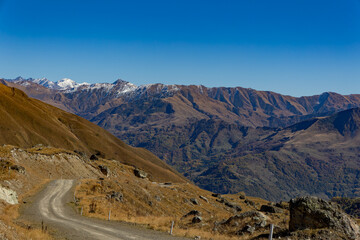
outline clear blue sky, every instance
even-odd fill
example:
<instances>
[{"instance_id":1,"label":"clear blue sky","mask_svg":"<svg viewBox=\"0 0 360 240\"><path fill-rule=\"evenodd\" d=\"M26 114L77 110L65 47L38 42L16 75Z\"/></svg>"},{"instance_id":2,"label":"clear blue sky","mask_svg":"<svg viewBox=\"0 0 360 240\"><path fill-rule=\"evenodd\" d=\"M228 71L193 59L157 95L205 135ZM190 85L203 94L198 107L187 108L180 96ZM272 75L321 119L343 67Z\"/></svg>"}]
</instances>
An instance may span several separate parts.
<instances>
[{"instance_id":1,"label":"clear blue sky","mask_svg":"<svg viewBox=\"0 0 360 240\"><path fill-rule=\"evenodd\" d=\"M13 78L18 76L38 78L45 77L54 81L67 77L79 82L114 82L118 77L138 85L151 83L180 84L202 84L206 86L237 86L248 87L260 90L269 90L296 96L318 94L327 91L333 91L345 94L352 93L360 93L360 0L237 0L232 1L160 0L147 1L133 0L83 0L0 0L0 77Z\"/></svg>"}]
</instances>

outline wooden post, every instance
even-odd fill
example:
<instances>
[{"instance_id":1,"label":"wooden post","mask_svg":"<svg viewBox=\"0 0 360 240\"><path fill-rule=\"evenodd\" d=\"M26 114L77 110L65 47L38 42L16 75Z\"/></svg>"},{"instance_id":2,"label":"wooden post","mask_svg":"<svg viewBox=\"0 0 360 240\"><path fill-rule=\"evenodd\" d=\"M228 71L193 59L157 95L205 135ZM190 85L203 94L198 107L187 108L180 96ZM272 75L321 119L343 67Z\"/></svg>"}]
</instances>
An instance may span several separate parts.
<instances>
[{"instance_id":1,"label":"wooden post","mask_svg":"<svg viewBox=\"0 0 360 240\"><path fill-rule=\"evenodd\" d=\"M172 221L170 232L170 235L174 234L173 233L174 221Z\"/></svg>"},{"instance_id":2,"label":"wooden post","mask_svg":"<svg viewBox=\"0 0 360 240\"><path fill-rule=\"evenodd\" d=\"M108 220L109 221L110 221L111 213L111 209L109 209Z\"/></svg>"},{"instance_id":3,"label":"wooden post","mask_svg":"<svg viewBox=\"0 0 360 240\"><path fill-rule=\"evenodd\" d=\"M81 217L83 214L83 206L81 209Z\"/></svg>"},{"instance_id":4,"label":"wooden post","mask_svg":"<svg viewBox=\"0 0 360 240\"><path fill-rule=\"evenodd\" d=\"M274 224L270 224L270 229L269 240L272 240L273 238L273 236Z\"/></svg>"}]
</instances>

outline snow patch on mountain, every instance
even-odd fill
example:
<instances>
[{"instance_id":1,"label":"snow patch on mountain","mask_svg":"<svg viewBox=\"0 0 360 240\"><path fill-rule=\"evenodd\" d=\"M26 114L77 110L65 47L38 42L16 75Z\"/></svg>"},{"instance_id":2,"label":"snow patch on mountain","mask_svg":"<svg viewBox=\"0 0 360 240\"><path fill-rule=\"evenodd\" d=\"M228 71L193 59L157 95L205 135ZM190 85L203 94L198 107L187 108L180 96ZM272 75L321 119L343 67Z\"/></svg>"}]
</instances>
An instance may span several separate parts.
<instances>
[{"instance_id":1,"label":"snow patch on mountain","mask_svg":"<svg viewBox=\"0 0 360 240\"><path fill-rule=\"evenodd\" d=\"M51 81L45 78L35 79L31 78L25 79L21 77L17 77L16 79L10 79L6 80L9 81L26 86L31 82L41 85L47 88L68 93L73 93L79 91L101 91L105 95L110 95L114 97L119 97L127 94L131 98L145 94L148 92L151 94L169 95L180 90L179 86L175 85L155 84L149 84L137 86L133 84L123 80L119 79L112 83L98 83L90 84L85 82L83 83L78 83L73 80L68 78L64 78L56 82Z\"/></svg>"}]
</instances>

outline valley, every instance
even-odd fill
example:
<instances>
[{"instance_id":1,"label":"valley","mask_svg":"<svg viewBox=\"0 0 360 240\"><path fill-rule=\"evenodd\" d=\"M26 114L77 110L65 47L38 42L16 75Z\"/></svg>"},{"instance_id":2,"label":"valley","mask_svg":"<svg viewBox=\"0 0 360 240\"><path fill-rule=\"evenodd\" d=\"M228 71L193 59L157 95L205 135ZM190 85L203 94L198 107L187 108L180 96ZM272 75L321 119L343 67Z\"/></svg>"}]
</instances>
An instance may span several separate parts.
<instances>
[{"instance_id":1,"label":"valley","mask_svg":"<svg viewBox=\"0 0 360 240\"><path fill-rule=\"evenodd\" d=\"M330 149L336 149L342 157L354 158L354 154L343 154L355 149L360 111L355 108L327 117L321 117L296 124L286 128L272 128L239 126L221 121L203 120L192 126L192 148L205 158L198 162L194 156L188 155L188 162L175 167L186 169L188 178L197 180L198 185L205 183L202 189L193 184L150 152L142 148L130 147L98 126L82 118L31 98L17 88L0 85L1 127L0 150L1 176L0 227L4 239L62 239L97 238L132 239L172 238L168 233L173 222L173 237L213 239L268 239L271 224L275 225L274 236L281 237L293 236L297 240L311 235L319 239L327 238L332 230L332 239L356 239L360 234L357 224L335 206L316 198L294 199L289 202L276 199L305 194L319 189L310 183L322 180L329 182L318 195L325 198L328 188L334 189L333 195L340 193L356 195L358 161L342 161L334 158L335 169L321 163L317 165L306 160L309 169L303 169L302 152L307 146L312 157L329 153L334 154L335 150L324 151L324 144L319 148L313 147L325 140ZM329 219L332 224L324 226L328 230L322 231L317 224L323 220L316 216L310 232L298 227L294 222L301 221L295 217L294 212L302 210L290 205L295 201L308 201L305 206L311 211L329 211L345 220ZM221 156L221 161L209 161L205 169L206 157L212 157ZM220 194L205 189L210 185L212 189L220 187L218 192L228 192L233 194ZM211 156L201 150L208 143ZM311 201L319 201L319 207L311 209ZM204 133L216 136L211 142ZM343 179L348 181L346 185L337 184ZM336 139L338 148L329 144ZM305 184L293 189L300 180ZM289 189L281 185L281 181L287 182ZM327 179L331 170L334 181ZM232 143L224 146L221 141L229 142L230 138ZM254 197L250 195L254 189L258 191ZM72 234L74 228L82 230ZM310 175L303 173L305 171L312 171ZM229 185L229 190L220 188ZM263 194L265 199L256 197ZM111 214L111 222L106 222ZM163 143L172 143L165 139ZM166 233L154 232L149 229ZM178 131L185 133L185 129Z\"/></svg>"},{"instance_id":2,"label":"valley","mask_svg":"<svg viewBox=\"0 0 360 240\"><path fill-rule=\"evenodd\" d=\"M67 79L69 87L65 87L62 81L59 86L43 78L43 86L39 80L18 78L13 80L6 81L6 85L19 87L31 96L81 116L106 129L130 145L147 149L199 186L208 190L221 193L235 193L244 190L247 194L275 201L286 200L296 196L310 194L329 199L336 196L358 197L359 177L358 173L359 165L357 160L360 153L357 147L357 133L350 128L345 136L341 129L346 128L349 123L345 116L349 112L339 113L360 106L360 95L351 95L345 96L334 93L324 93L320 95L296 98L275 93L242 88L207 88L203 86L192 86L155 84L138 87L121 79L113 83L79 84ZM331 125L322 119L339 114L338 120ZM359 124L358 119L354 118L351 123L354 129ZM327 177L335 171L335 177Z\"/></svg>"}]
</instances>

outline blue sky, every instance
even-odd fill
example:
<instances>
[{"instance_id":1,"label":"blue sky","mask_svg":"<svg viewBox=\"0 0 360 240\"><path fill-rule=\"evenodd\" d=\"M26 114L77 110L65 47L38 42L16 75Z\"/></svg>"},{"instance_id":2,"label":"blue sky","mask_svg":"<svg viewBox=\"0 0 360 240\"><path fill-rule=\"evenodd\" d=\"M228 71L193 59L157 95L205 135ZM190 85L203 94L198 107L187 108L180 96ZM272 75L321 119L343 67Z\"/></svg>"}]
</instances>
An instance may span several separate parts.
<instances>
[{"instance_id":1,"label":"blue sky","mask_svg":"<svg viewBox=\"0 0 360 240\"><path fill-rule=\"evenodd\" d=\"M54 81L67 77L79 82L112 82L119 78L126 80L138 85L151 83L180 84L202 84L206 86L239 86L272 91L297 96L319 94L326 91L332 91L345 94L360 93L360 0L271 0L206 1L186 0L154 0L150 1L94 0L81 1L73 0L31 0L0 0L0 77L13 78L18 76L38 78L45 77Z\"/></svg>"}]
</instances>

